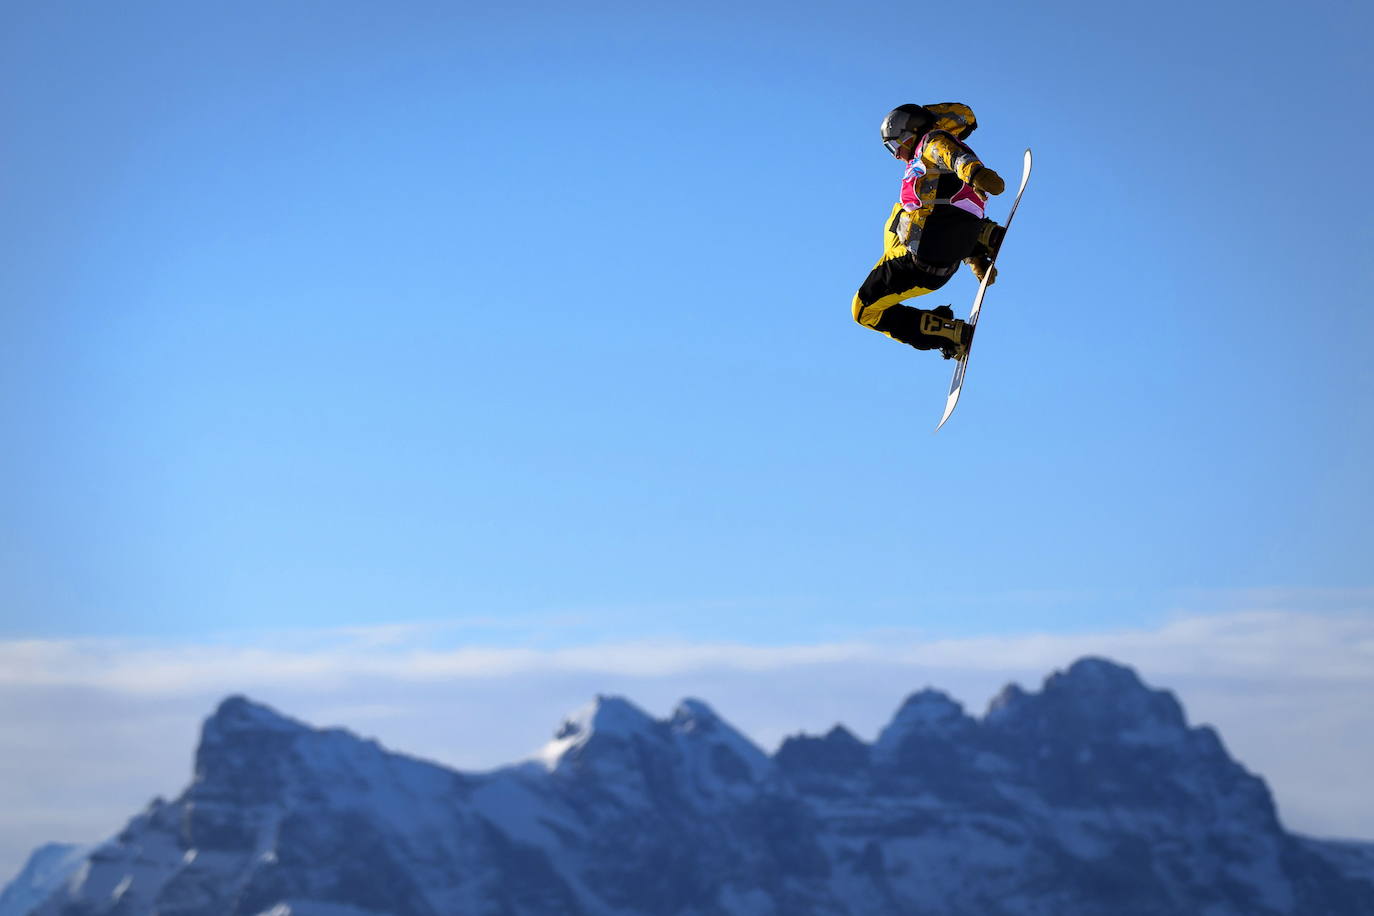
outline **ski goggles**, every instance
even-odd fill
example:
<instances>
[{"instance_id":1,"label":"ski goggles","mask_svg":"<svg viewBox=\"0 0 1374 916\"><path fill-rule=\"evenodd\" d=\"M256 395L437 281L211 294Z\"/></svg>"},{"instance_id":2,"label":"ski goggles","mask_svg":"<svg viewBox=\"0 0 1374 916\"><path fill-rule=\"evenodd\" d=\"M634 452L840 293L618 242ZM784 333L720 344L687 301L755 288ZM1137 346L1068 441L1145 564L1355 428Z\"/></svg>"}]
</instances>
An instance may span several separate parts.
<instances>
[{"instance_id":1,"label":"ski goggles","mask_svg":"<svg viewBox=\"0 0 1374 916\"><path fill-rule=\"evenodd\" d=\"M909 154L914 151L915 145L919 138L913 133L906 133L897 138L884 140L885 147L889 149L893 156L901 159L904 151Z\"/></svg>"}]
</instances>

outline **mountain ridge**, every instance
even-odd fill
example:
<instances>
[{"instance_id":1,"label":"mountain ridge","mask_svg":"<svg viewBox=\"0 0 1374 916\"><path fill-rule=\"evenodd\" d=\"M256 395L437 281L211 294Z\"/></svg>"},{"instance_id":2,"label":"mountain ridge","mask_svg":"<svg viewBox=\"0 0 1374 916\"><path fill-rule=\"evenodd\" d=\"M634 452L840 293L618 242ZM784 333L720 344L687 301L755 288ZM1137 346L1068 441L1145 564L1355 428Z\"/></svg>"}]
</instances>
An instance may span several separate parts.
<instances>
[{"instance_id":1,"label":"mountain ridge","mask_svg":"<svg viewBox=\"0 0 1374 916\"><path fill-rule=\"evenodd\" d=\"M822 736L794 735L769 756L701 700L684 699L666 719L655 719L624 697L602 696L564 720L551 741L527 760L485 773L464 773L395 752L341 729L315 729L241 696L228 697L205 723L190 785L175 801L156 800L118 835L92 852L33 908L0 916L338 916L479 913L582 916L748 914L1094 914L1099 913L1374 914L1374 857L1360 844L1329 844L1285 832L1265 782L1231 758L1214 729L1189 725L1177 697L1147 686L1131 668L1090 657L1048 676L1037 693L1009 685L979 718L933 687L910 694L871 744L838 725Z\"/></svg>"}]
</instances>

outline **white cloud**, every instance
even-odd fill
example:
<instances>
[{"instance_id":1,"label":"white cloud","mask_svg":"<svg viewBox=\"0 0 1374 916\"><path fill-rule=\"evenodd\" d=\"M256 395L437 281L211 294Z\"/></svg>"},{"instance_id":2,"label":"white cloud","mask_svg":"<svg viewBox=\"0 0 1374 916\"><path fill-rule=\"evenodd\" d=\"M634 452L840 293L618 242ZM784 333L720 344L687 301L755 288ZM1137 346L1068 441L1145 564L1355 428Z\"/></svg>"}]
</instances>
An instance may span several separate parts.
<instances>
[{"instance_id":1,"label":"white cloud","mask_svg":"<svg viewBox=\"0 0 1374 916\"><path fill-rule=\"evenodd\" d=\"M835 643L765 646L725 643L641 641L555 648L464 647L435 649L430 644L441 629L431 625L328 630L316 634L313 647L298 633L291 635L293 646L269 648L231 644L170 645L128 640L0 641L0 687L86 687L140 694L180 693L190 690L237 689L240 684L313 685L324 690L363 676L409 682L582 672L651 677L677 675L709 668L763 673L823 664L888 664L937 670L1046 671L1068 659L1088 654L1137 659L1149 674L1191 674L1201 670L1220 670L1234 676L1365 680L1374 665L1374 617L1315 615L1276 611L1251 611L1220 615L1179 618L1153 629L1081 634L1038 634L923 640L909 633Z\"/></svg>"},{"instance_id":2,"label":"white cloud","mask_svg":"<svg viewBox=\"0 0 1374 916\"><path fill-rule=\"evenodd\" d=\"M1001 686L1012 679L1034 688L1045 675L1083 655L1102 655L1133 665L1150 684L1176 691L1193 721L1215 724L1238 759L1271 782L1287 825L1312 833L1374 837L1374 806L1365 774L1374 771L1374 614L1298 614L1272 609L1176 618L1155 628L1084 634L1035 634L926 641L904 632L838 643L762 646L725 643L639 642L553 648L444 646L454 634L434 625L326 631L192 645L115 640L0 641L0 812L0 868L15 868L29 847L54 838L88 842L114 831L154 794L174 795L188 782L198 723L227 693L246 693L316 725L343 725L399 749L471 770L496 765L533 753L563 716L596 692L624 694L661 716L682 696L700 696L770 750L787 733L825 730L838 720L871 739L908 692L929 685L944 689L977 712Z\"/></svg>"}]
</instances>

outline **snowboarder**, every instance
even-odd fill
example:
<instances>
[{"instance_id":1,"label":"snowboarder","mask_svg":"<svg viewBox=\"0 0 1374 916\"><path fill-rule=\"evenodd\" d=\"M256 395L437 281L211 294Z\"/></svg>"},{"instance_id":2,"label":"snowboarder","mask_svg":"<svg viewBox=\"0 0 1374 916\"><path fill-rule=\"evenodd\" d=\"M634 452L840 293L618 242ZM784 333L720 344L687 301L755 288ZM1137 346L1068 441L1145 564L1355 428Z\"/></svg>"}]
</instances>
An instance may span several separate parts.
<instances>
[{"instance_id":1,"label":"snowboarder","mask_svg":"<svg viewBox=\"0 0 1374 916\"><path fill-rule=\"evenodd\" d=\"M900 304L903 300L924 295L944 286L964 261L980 281L989 269L1004 229L984 215L987 197L1005 191L1005 181L962 142L977 126L971 108L958 102L924 106L906 104L892 110L881 122L882 141L895 158L906 163L900 196L886 224L884 253L853 299L853 315L856 322L918 349L940 349L945 358L960 358L966 351L973 329L955 318L949 305L926 310Z\"/></svg>"}]
</instances>

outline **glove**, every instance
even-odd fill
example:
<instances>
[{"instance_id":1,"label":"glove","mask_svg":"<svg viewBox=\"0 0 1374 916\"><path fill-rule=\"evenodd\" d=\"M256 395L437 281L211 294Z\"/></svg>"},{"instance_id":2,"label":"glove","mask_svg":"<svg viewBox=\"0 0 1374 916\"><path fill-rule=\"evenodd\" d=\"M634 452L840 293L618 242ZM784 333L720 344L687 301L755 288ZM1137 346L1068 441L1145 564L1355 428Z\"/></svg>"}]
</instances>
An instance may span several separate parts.
<instances>
[{"instance_id":1,"label":"glove","mask_svg":"<svg viewBox=\"0 0 1374 916\"><path fill-rule=\"evenodd\" d=\"M965 263L969 266L977 281L981 283L985 274L991 269L991 276L987 282L988 287L996 282L998 271L992 264L991 259L985 256L975 256L965 259Z\"/></svg>"},{"instance_id":2,"label":"glove","mask_svg":"<svg viewBox=\"0 0 1374 916\"><path fill-rule=\"evenodd\" d=\"M970 183L975 189L986 194L993 195L1001 194L1005 189L1005 182L1000 175L993 170L984 166L972 176Z\"/></svg>"}]
</instances>

